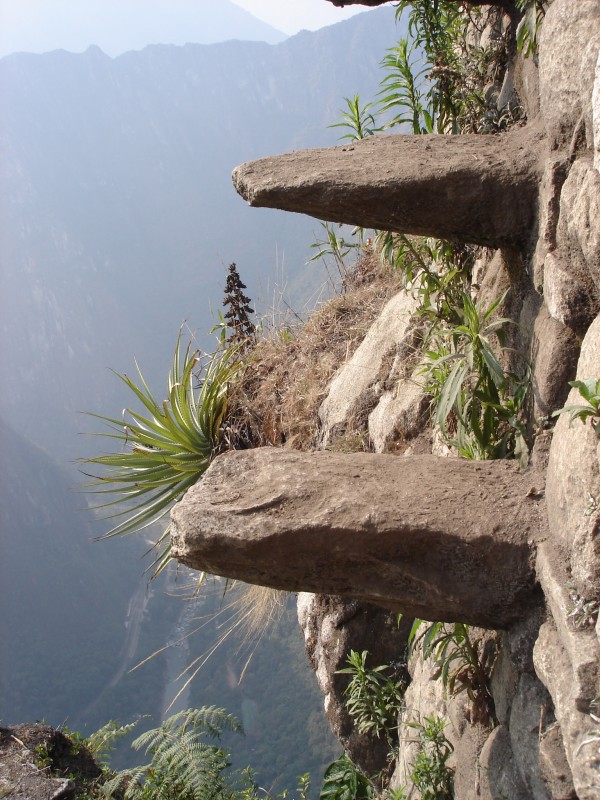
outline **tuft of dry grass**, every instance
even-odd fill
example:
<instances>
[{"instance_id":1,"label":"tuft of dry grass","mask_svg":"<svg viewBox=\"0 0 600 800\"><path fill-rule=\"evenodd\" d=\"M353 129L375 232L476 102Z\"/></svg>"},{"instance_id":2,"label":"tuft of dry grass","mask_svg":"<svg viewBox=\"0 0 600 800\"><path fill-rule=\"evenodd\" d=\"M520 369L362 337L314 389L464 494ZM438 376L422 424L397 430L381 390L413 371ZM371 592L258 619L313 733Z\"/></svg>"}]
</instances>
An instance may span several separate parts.
<instances>
[{"instance_id":1,"label":"tuft of dry grass","mask_svg":"<svg viewBox=\"0 0 600 800\"><path fill-rule=\"evenodd\" d=\"M388 299L402 287L402 275L382 265L378 256L371 252L365 252L347 278L342 293L323 303L312 313L304 324L273 332L258 342L252 352L248 366L230 401L229 430L230 447L239 448L269 445L308 450L316 446L319 425L318 410L327 392L330 381L338 368L350 359Z\"/></svg>"}]
</instances>

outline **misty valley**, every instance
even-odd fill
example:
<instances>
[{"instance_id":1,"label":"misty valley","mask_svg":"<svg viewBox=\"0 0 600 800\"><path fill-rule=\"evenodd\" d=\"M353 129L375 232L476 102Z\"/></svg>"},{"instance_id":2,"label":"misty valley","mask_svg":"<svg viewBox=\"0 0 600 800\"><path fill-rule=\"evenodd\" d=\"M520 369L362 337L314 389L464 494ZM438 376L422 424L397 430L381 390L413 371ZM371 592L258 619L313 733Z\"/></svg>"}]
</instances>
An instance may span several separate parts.
<instances>
[{"instance_id":1,"label":"misty valley","mask_svg":"<svg viewBox=\"0 0 600 800\"><path fill-rule=\"evenodd\" d=\"M97 499L83 492L79 459L91 456L102 443L85 434L99 427L87 414L116 415L131 401L113 372L133 373L136 359L157 396L166 391L167 374L180 325L203 349L212 349L228 264L236 260L258 314L304 314L320 296L326 276L314 265L307 266L318 222L301 216L248 209L232 188L230 174L236 164L273 152L335 143L339 133L327 127L337 118L345 96L376 94L381 54L396 41L392 9L381 9L313 33L303 32L277 44L230 40L208 45L153 45L112 58L94 46L79 55L60 50L39 55L19 53L0 58L0 83L3 108L0 139L1 379L5 389L0 399L0 604L0 718L3 725L39 720L88 734L113 718L124 724L142 717L140 732L182 707L218 704L242 719L246 734L235 741L236 765L253 764L262 782L281 790L307 771L319 775L340 750L324 722L322 703L291 605L258 644L235 634L223 641L175 703L182 669L206 655L227 629L229 594L223 595L223 581L209 582L195 595L192 574L174 570L149 583L146 539L136 536L96 542L111 525L92 509ZM115 766L128 766L136 756L124 742L115 756Z\"/></svg>"}]
</instances>

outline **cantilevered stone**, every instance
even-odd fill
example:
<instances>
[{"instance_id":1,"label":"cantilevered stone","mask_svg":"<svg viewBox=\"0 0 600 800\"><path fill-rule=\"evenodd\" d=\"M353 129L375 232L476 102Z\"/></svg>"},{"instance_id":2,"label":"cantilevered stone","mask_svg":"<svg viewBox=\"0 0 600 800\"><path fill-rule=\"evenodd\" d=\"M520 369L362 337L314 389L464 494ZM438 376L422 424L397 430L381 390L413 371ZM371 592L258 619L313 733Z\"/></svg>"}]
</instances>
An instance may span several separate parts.
<instances>
[{"instance_id":1,"label":"cantilevered stone","mask_svg":"<svg viewBox=\"0 0 600 800\"><path fill-rule=\"evenodd\" d=\"M533 125L503 134L451 136L447 135L381 135L334 148L304 150L244 163L233 171L234 187L250 205L300 212L320 219L378 229L443 238L492 247L523 245L529 239L536 218L538 188L545 149L542 137Z\"/></svg>"},{"instance_id":2,"label":"cantilevered stone","mask_svg":"<svg viewBox=\"0 0 600 800\"><path fill-rule=\"evenodd\" d=\"M491 628L505 628L537 600L532 562L535 541L543 524L543 506L531 491L533 476L521 473L513 461L478 462L423 456L402 457L370 454L342 454L325 451L306 453L273 448L229 452L217 458L202 478L172 510L172 555L179 561L197 570L291 591L302 590L353 597L426 619L460 621Z\"/></svg>"}]
</instances>

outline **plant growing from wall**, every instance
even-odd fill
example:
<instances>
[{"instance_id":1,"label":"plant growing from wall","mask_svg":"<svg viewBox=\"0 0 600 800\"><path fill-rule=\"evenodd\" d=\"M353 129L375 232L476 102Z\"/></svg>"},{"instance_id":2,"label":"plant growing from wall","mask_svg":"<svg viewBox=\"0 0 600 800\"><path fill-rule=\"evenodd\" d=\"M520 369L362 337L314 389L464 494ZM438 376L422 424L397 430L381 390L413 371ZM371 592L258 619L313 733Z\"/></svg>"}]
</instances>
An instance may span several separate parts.
<instances>
[{"instance_id":1,"label":"plant growing from wall","mask_svg":"<svg viewBox=\"0 0 600 800\"><path fill-rule=\"evenodd\" d=\"M575 420L579 420L585 424L588 419L596 434L600 438L600 379L590 378L591 379L570 381L569 385L578 390L584 402L572 405L567 405L560 409L554 412L552 416L558 416L564 414L569 414L569 425L572 425Z\"/></svg>"},{"instance_id":2,"label":"plant growing from wall","mask_svg":"<svg viewBox=\"0 0 600 800\"><path fill-rule=\"evenodd\" d=\"M99 474L87 476L93 479L86 484L86 490L101 494L116 495L116 499L100 504L98 508L124 507L108 517L125 517L101 538L140 531L161 520L188 489L201 477L220 448L230 389L245 365L239 357L239 345L222 348L206 359L189 343L182 356L180 331L168 379L167 400L158 401L148 387L139 368L137 382L123 374L116 373L141 404L143 410L126 409L121 419L94 414L89 415L107 424L109 431L94 434L115 441L121 450L83 460L83 465L101 468ZM156 541L155 575L170 559L169 526Z\"/></svg>"},{"instance_id":3,"label":"plant growing from wall","mask_svg":"<svg viewBox=\"0 0 600 800\"><path fill-rule=\"evenodd\" d=\"M579 594L574 585L570 584L567 587L572 604L568 617L572 624L577 629L584 629L595 626L598 618L598 614L600 610L600 600L595 598L589 599Z\"/></svg>"},{"instance_id":4,"label":"plant growing from wall","mask_svg":"<svg viewBox=\"0 0 600 800\"><path fill-rule=\"evenodd\" d=\"M504 347L504 328L513 322L505 317L494 317L494 313L504 298L500 298L486 308L476 304L468 293L463 291L461 305L452 307L452 316L458 316L459 323L445 329L440 318L431 330L421 371L425 378L425 387L432 397L433 419L450 445L456 448L461 456L473 459L491 459L517 457L524 466L528 458L525 425L521 417L529 385L528 369L523 377L505 372L494 351L492 336Z\"/></svg>"},{"instance_id":5,"label":"plant growing from wall","mask_svg":"<svg viewBox=\"0 0 600 800\"><path fill-rule=\"evenodd\" d=\"M463 20L457 4L441 0L432 3L427 0L401 0L396 10L396 19L408 9L408 32L411 39L410 53L416 50L424 53L425 63L415 75L416 83L426 86L427 105L424 130L413 126L413 133L430 132L440 132L459 133L459 105L457 90L460 73L458 56ZM398 52L399 60L403 67L398 73L400 80L397 85L406 87L405 97L410 97L411 82L407 73L411 71L411 66L406 58L406 44L401 42ZM390 68L392 64L384 59L384 66ZM391 81L384 79L389 86Z\"/></svg>"},{"instance_id":6,"label":"plant growing from wall","mask_svg":"<svg viewBox=\"0 0 600 800\"><path fill-rule=\"evenodd\" d=\"M548 8L553 0L515 0L515 7L524 14L517 30L517 45L518 51L526 57L534 56L537 52L537 39L539 30Z\"/></svg>"},{"instance_id":7,"label":"plant growing from wall","mask_svg":"<svg viewBox=\"0 0 600 800\"><path fill-rule=\"evenodd\" d=\"M453 747L446 737L444 731L446 723L442 718L433 716L427 717L421 722L411 722L405 723L409 728L413 728L418 734L419 742L417 753L411 769L410 778L412 784L420 793L421 800L451 800L454 796L454 774L448 763L453 751ZM402 788L394 794L393 800L408 800L413 792Z\"/></svg>"},{"instance_id":8,"label":"plant growing from wall","mask_svg":"<svg viewBox=\"0 0 600 800\"><path fill-rule=\"evenodd\" d=\"M362 774L345 753L330 765L325 773L319 800L409 800L416 788L420 792L421 800L451 800L454 796L453 788L454 774L448 762L454 748L444 734L445 722L442 718L427 717L421 722L414 721L405 724L414 731L418 741L417 753L408 776L409 784L394 790L378 788L372 780ZM394 758L394 753L390 752L390 759Z\"/></svg>"},{"instance_id":9,"label":"plant growing from wall","mask_svg":"<svg viewBox=\"0 0 600 800\"><path fill-rule=\"evenodd\" d=\"M398 716L403 705L405 686L402 680L395 679L388 674L391 670L387 665L367 667L368 651L360 653L352 650L347 658L348 667L337 670L337 674L347 674L351 676L345 691L347 711L355 719L359 732L385 738L388 744L392 749L396 736Z\"/></svg>"},{"instance_id":10,"label":"plant growing from wall","mask_svg":"<svg viewBox=\"0 0 600 800\"><path fill-rule=\"evenodd\" d=\"M425 659L433 658L440 669L442 682L446 691L452 696L465 692L472 701L476 718L483 720L495 719L494 706L489 684L490 676L495 654L495 645L486 652L483 641L472 639L470 626L463 623L448 624L440 622L428 622L415 618L408 640L409 651L413 652L420 646Z\"/></svg>"},{"instance_id":11,"label":"plant growing from wall","mask_svg":"<svg viewBox=\"0 0 600 800\"><path fill-rule=\"evenodd\" d=\"M371 781L361 773L348 756L344 754L330 765L324 775L322 786L318 800L373 800L376 796L376 792Z\"/></svg>"}]
</instances>

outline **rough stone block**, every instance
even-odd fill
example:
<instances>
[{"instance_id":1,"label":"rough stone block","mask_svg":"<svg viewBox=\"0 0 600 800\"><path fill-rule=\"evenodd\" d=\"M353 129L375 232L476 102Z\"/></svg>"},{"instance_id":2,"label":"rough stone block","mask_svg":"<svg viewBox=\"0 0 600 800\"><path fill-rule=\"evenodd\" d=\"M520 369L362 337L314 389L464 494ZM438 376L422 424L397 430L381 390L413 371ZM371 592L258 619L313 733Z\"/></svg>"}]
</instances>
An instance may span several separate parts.
<instances>
[{"instance_id":1,"label":"rough stone block","mask_svg":"<svg viewBox=\"0 0 600 800\"><path fill-rule=\"evenodd\" d=\"M591 119L591 91L594 79L593 72L582 81L582 43L590 42L600 31L600 4L595 0L555 0L549 8L540 31L539 45L540 107L550 141L555 146L568 146L579 120Z\"/></svg>"},{"instance_id":2,"label":"rough stone block","mask_svg":"<svg viewBox=\"0 0 600 800\"><path fill-rule=\"evenodd\" d=\"M550 531L557 541L565 546L569 555L573 578L580 594L587 597L600 596L600 510L594 507L594 499L600 497L600 446L598 438L590 424L577 419L570 423L568 414L560 415L556 425L552 442L546 484L546 498ZM577 369L577 380L600 376L600 316L590 327L583 341ZM577 389L572 389L567 398L567 405L578 405L582 399Z\"/></svg>"},{"instance_id":3,"label":"rough stone block","mask_svg":"<svg viewBox=\"0 0 600 800\"><path fill-rule=\"evenodd\" d=\"M381 397L376 407L368 417L368 431L376 453L381 453L389 449L396 440L406 441L413 438L421 432L427 419L428 399L422 387L422 377L415 374L412 378L400 380L393 391L387 391Z\"/></svg>"},{"instance_id":4,"label":"rough stone block","mask_svg":"<svg viewBox=\"0 0 600 800\"><path fill-rule=\"evenodd\" d=\"M562 731L567 760L572 773L574 786L579 800L597 800L600 790L600 756L595 749L583 745L586 739L591 723L590 717L578 710L572 691L571 668L569 659L554 627L551 623L545 623L540 630L540 634L534 648L534 661L537 675L548 690L553 700L555 715Z\"/></svg>"},{"instance_id":5,"label":"rough stone block","mask_svg":"<svg viewBox=\"0 0 600 800\"><path fill-rule=\"evenodd\" d=\"M349 361L341 367L331 382L327 396L320 407L319 414L321 425L321 446L326 447L335 435L336 430L344 429L353 416L366 406L371 410L376 404L382 389L375 386L388 376L381 373L385 362L406 344L412 345L415 332L415 324L413 317L417 302L411 294L402 291L390 299Z\"/></svg>"},{"instance_id":6,"label":"rough stone block","mask_svg":"<svg viewBox=\"0 0 600 800\"><path fill-rule=\"evenodd\" d=\"M514 759L509 732L506 726L500 725L491 732L480 754L481 783L481 796L490 800L502 799L503 800L531 800L531 795L522 781Z\"/></svg>"},{"instance_id":7,"label":"rough stone block","mask_svg":"<svg viewBox=\"0 0 600 800\"><path fill-rule=\"evenodd\" d=\"M171 531L172 556L194 569L294 591L318 591L360 599L426 619L468 622L482 627L503 628L540 602L533 576L531 558L535 542L545 528L543 505L530 491L533 475L520 472L517 463L506 461L473 461L425 456L398 457L365 453L349 454L326 452L303 453L271 448L228 452L216 458L201 480L173 507Z\"/></svg>"}]
</instances>

